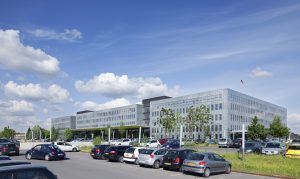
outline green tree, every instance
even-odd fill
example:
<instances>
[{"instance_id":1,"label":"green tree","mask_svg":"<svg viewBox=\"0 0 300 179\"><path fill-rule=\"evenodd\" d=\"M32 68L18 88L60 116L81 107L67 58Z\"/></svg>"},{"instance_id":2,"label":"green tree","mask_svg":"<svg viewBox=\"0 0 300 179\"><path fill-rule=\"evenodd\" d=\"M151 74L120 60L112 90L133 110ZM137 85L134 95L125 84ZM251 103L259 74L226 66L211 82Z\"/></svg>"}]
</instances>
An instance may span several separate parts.
<instances>
[{"instance_id":1,"label":"green tree","mask_svg":"<svg viewBox=\"0 0 300 179\"><path fill-rule=\"evenodd\" d=\"M29 127L26 133L26 140L31 140L32 138L32 133L30 128Z\"/></svg>"},{"instance_id":2,"label":"green tree","mask_svg":"<svg viewBox=\"0 0 300 179\"><path fill-rule=\"evenodd\" d=\"M273 122L270 124L269 133L271 136L280 138L284 137L288 137L289 133L289 128L282 125L281 119L277 116L275 118L274 116Z\"/></svg>"},{"instance_id":3,"label":"green tree","mask_svg":"<svg viewBox=\"0 0 300 179\"><path fill-rule=\"evenodd\" d=\"M64 139L68 141L70 141L73 137L73 131L72 130L68 128L69 129L65 129L64 132Z\"/></svg>"},{"instance_id":4,"label":"green tree","mask_svg":"<svg viewBox=\"0 0 300 179\"><path fill-rule=\"evenodd\" d=\"M58 139L59 135L59 134L58 130L53 127L51 129L51 141L56 141Z\"/></svg>"},{"instance_id":5,"label":"green tree","mask_svg":"<svg viewBox=\"0 0 300 179\"><path fill-rule=\"evenodd\" d=\"M2 136L3 137L9 139L13 139L15 135L16 132L12 129L9 128L9 125L8 127L4 127L4 129L1 134Z\"/></svg>"},{"instance_id":6,"label":"green tree","mask_svg":"<svg viewBox=\"0 0 300 179\"><path fill-rule=\"evenodd\" d=\"M248 127L248 134L249 138L253 140L258 139L265 139L267 135L267 132L264 126L263 125L258 123L258 119L256 115L252 120L251 124Z\"/></svg>"},{"instance_id":7,"label":"green tree","mask_svg":"<svg viewBox=\"0 0 300 179\"><path fill-rule=\"evenodd\" d=\"M101 138L98 136L94 138L93 141L93 145L97 145L101 144Z\"/></svg>"},{"instance_id":8,"label":"green tree","mask_svg":"<svg viewBox=\"0 0 300 179\"><path fill-rule=\"evenodd\" d=\"M174 130L176 126L176 120L174 112L170 109L168 109L162 108L160 113L160 117L158 121L158 123L163 129L164 127L165 137L166 137L170 136L172 130ZM168 133L168 136L167 135Z\"/></svg>"}]
</instances>

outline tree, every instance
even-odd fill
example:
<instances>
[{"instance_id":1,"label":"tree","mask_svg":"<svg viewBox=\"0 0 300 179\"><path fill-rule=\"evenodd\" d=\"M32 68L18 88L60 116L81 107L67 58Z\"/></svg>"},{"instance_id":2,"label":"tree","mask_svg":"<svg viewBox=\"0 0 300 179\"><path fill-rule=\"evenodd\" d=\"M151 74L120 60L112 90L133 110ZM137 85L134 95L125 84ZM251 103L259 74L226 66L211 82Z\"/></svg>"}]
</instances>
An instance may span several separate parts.
<instances>
[{"instance_id":1,"label":"tree","mask_svg":"<svg viewBox=\"0 0 300 179\"><path fill-rule=\"evenodd\" d=\"M167 138L167 133L169 137L170 135L172 130L175 129L176 125L176 120L174 112L170 109L168 109L162 108L160 113L160 117L158 121L158 124L163 128L164 128L165 135Z\"/></svg>"},{"instance_id":2,"label":"tree","mask_svg":"<svg viewBox=\"0 0 300 179\"><path fill-rule=\"evenodd\" d=\"M9 139L13 139L15 135L16 132L12 129L9 128L9 125L8 127L4 127L4 129L1 133L2 137Z\"/></svg>"},{"instance_id":3,"label":"tree","mask_svg":"<svg viewBox=\"0 0 300 179\"><path fill-rule=\"evenodd\" d=\"M32 133L30 128L29 127L26 133L26 140L28 140L32 139Z\"/></svg>"},{"instance_id":4,"label":"tree","mask_svg":"<svg viewBox=\"0 0 300 179\"><path fill-rule=\"evenodd\" d=\"M64 132L64 139L68 141L70 141L73 137L73 131L72 130L68 128L69 129L65 129Z\"/></svg>"},{"instance_id":5,"label":"tree","mask_svg":"<svg viewBox=\"0 0 300 179\"><path fill-rule=\"evenodd\" d=\"M98 136L94 138L93 141L93 145L97 145L101 144L101 138Z\"/></svg>"},{"instance_id":6,"label":"tree","mask_svg":"<svg viewBox=\"0 0 300 179\"><path fill-rule=\"evenodd\" d=\"M271 136L280 138L284 137L288 137L289 133L289 128L282 125L281 119L277 116L275 116L272 123L270 124L269 133Z\"/></svg>"},{"instance_id":7,"label":"tree","mask_svg":"<svg viewBox=\"0 0 300 179\"><path fill-rule=\"evenodd\" d=\"M188 110L188 114L185 120L186 126L187 126L190 137L191 139L192 134L195 130L196 127L199 127L202 132L204 130L203 127L207 126L211 118L210 110L204 105L201 105L201 106L194 108L195 107L190 107Z\"/></svg>"},{"instance_id":8,"label":"tree","mask_svg":"<svg viewBox=\"0 0 300 179\"><path fill-rule=\"evenodd\" d=\"M266 138L267 134L265 127L261 124L258 123L258 119L256 115L252 120L251 124L248 127L248 134L249 138L253 140L258 139L262 139L262 140Z\"/></svg>"},{"instance_id":9,"label":"tree","mask_svg":"<svg viewBox=\"0 0 300 179\"><path fill-rule=\"evenodd\" d=\"M51 141L56 141L58 139L59 135L59 134L58 130L53 127L51 129Z\"/></svg>"}]
</instances>

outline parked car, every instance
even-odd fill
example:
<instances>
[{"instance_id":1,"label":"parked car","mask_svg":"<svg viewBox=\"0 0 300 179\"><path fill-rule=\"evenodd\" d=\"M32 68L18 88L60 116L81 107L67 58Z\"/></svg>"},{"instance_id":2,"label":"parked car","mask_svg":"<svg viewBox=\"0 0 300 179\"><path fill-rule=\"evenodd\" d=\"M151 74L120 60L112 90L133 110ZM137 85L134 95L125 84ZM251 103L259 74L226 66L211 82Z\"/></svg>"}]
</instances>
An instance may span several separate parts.
<instances>
[{"instance_id":1,"label":"parked car","mask_svg":"<svg viewBox=\"0 0 300 179\"><path fill-rule=\"evenodd\" d=\"M130 162L136 164L138 164L138 161L139 153L145 148L141 147L131 147L127 149L124 154L124 161L126 162Z\"/></svg>"},{"instance_id":2,"label":"parked car","mask_svg":"<svg viewBox=\"0 0 300 179\"><path fill-rule=\"evenodd\" d=\"M163 169L175 169L181 171L182 171L182 165L185 158L190 154L194 152L193 150L187 149L179 149L175 150L168 150L167 154L163 157Z\"/></svg>"},{"instance_id":3,"label":"parked car","mask_svg":"<svg viewBox=\"0 0 300 179\"><path fill-rule=\"evenodd\" d=\"M105 158L106 158L110 161L116 161L123 162L124 160L124 154L127 149L131 147L132 146L113 146L106 148L104 152L105 152Z\"/></svg>"},{"instance_id":4,"label":"parked car","mask_svg":"<svg viewBox=\"0 0 300 179\"><path fill-rule=\"evenodd\" d=\"M118 140L115 144L116 145L129 146L131 142L131 139L120 139L122 140Z\"/></svg>"},{"instance_id":5,"label":"parked car","mask_svg":"<svg viewBox=\"0 0 300 179\"><path fill-rule=\"evenodd\" d=\"M110 145L117 145L117 143L121 142L121 139L113 139L115 140L110 140Z\"/></svg>"},{"instance_id":6,"label":"parked car","mask_svg":"<svg viewBox=\"0 0 300 179\"><path fill-rule=\"evenodd\" d=\"M234 139L232 142L232 146L230 147L235 148L240 148L242 145L242 139Z\"/></svg>"},{"instance_id":7,"label":"parked car","mask_svg":"<svg viewBox=\"0 0 300 179\"><path fill-rule=\"evenodd\" d=\"M300 145L297 145L293 144L289 146L285 154L285 157L292 158L300 158Z\"/></svg>"},{"instance_id":8,"label":"parked car","mask_svg":"<svg viewBox=\"0 0 300 179\"><path fill-rule=\"evenodd\" d=\"M0 156L3 155L13 155L18 156L19 154L19 148L15 145L17 144L9 142L7 143L0 143Z\"/></svg>"},{"instance_id":9,"label":"parked car","mask_svg":"<svg viewBox=\"0 0 300 179\"><path fill-rule=\"evenodd\" d=\"M146 147L152 147L150 148L160 147L161 145L159 141L157 140L150 140L146 145Z\"/></svg>"},{"instance_id":10,"label":"parked car","mask_svg":"<svg viewBox=\"0 0 300 179\"><path fill-rule=\"evenodd\" d=\"M205 142L205 141L206 140L202 139L199 138L194 141L196 144L201 144Z\"/></svg>"},{"instance_id":11,"label":"parked car","mask_svg":"<svg viewBox=\"0 0 300 179\"><path fill-rule=\"evenodd\" d=\"M283 143L277 142L270 142L268 143L267 143L265 147L262 150L262 154L271 155L284 154L285 152L285 145Z\"/></svg>"},{"instance_id":12,"label":"parked car","mask_svg":"<svg viewBox=\"0 0 300 179\"><path fill-rule=\"evenodd\" d=\"M39 144L41 145L37 145L31 149L26 152L25 155L26 159L30 160L31 159L43 159L49 161L49 160L53 160L60 159L61 160L66 158L65 152L64 152L55 145L51 144Z\"/></svg>"},{"instance_id":13,"label":"parked car","mask_svg":"<svg viewBox=\"0 0 300 179\"><path fill-rule=\"evenodd\" d=\"M105 158L104 154L105 154L104 152L106 148L110 147L110 145L96 145L91 149L90 156L95 159L100 159L104 160Z\"/></svg>"},{"instance_id":14,"label":"parked car","mask_svg":"<svg viewBox=\"0 0 300 179\"><path fill-rule=\"evenodd\" d=\"M180 148L180 141L178 140L173 140L169 142L168 142L161 146L164 148L171 149L176 149Z\"/></svg>"},{"instance_id":15,"label":"parked car","mask_svg":"<svg viewBox=\"0 0 300 179\"><path fill-rule=\"evenodd\" d=\"M12 159L8 156L0 156L0 161L3 160L10 160Z\"/></svg>"},{"instance_id":16,"label":"parked car","mask_svg":"<svg viewBox=\"0 0 300 179\"><path fill-rule=\"evenodd\" d=\"M167 138L161 138L163 139L159 139L159 143L162 145L163 145L175 139Z\"/></svg>"},{"instance_id":17,"label":"parked car","mask_svg":"<svg viewBox=\"0 0 300 179\"><path fill-rule=\"evenodd\" d=\"M211 144L216 144L216 141L213 139L208 139L204 141L206 142L204 143Z\"/></svg>"},{"instance_id":18,"label":"parked car","mask_svg":"<svg viewBox=\"0 0 300 179\"><path fill-rule=\"evenodd\" d=\"M55 175L44 166L26 165L12 165L10 166L0 167L0 178L7 179L18 179L22 178L31 179L36 178L41 179L57 179L57 176Z\"/></svg>"},{"instance_id":19,"label":"parked car","mask_svg":"<svg viewBox=\"0 0 300 179\"><path fill-rule=\"evenodd\" d=\"M67 151L77 152L81 150L80 149L79 147L66 142L55 142L54 145L57 145L61 150L66 152Z\"/></svg>"},{"instance_id":20,"label":"parked car","mask_svg":"<svg viewBox=\"0 0 300 179\"><path fill-rule=\"evenodd\" d=\"M167 152L167 150L166 149L151 148L147 149L141 150L138 158L139 165L142 167L143 166L151 166L156 169L160 168L162 165L163 157Z\"/></svg>"},{"instance_id":21,"label":"parked car","mask_svg":"<svg viewBox=\"0 0 300 179\"><path fill-rule=\"evenodd\" d=\"M11 142L9 139L1 138L0 139L0 143L7 143Z\"/></svg>"},{"instance_id":22,"label":"parked car","mask_svg":"<svg viewBox=\"0 0 300 179\"><path fill-rule=\"evenodd\" d=\"M219 148L225 147L228 148L232 146L233 144L231 139L227 138L221 138L220 140L219 138L218 144Z\"/></svg>"},{"instance_id":23,"label":"parked car","mask_svg":"<svg viewBox=\"0 0 300 179\"><path fill-rule=\"evenodd\" d=\"M198 153L193 153L187 156L187 157L184 161L182 167L182 171L183 173L187 173L189 172L203 174L204 177L208 177L213 173L217 173L224 172L228 174L231 173L232 164L219 155L214 153L200 153L196 152Z\"/></svg>"},{"instance_id":24,"label":"parked car","mask_svg":"<svg viewBox=\"0 0 300 179\"><path fill-rule=\"evenodd\" d=\"M12 160L8 159L10 160L1 160L0 163L0 167L8 166L15 165L22 165L29 164L27 165L31 164L31 162L19 160Z\"/></svg>"},{"instance_id":25,"label":"parked car","mask_svg":"<svg viewBox=\"0 0 300 179\"><path fill-rule=\"evenodd\" d=\"M261 153L262 149L262 147L261 143L253 141L249 142L245 142L245 148L244 152L247 153ZM242 146L239 151L240 152L242 152Z\"/></svg>"},{"instance_id":26,"label":"parked car","mask_svg":"<svg viewBox=\"0 0 300 179\"><path fill-rule=\"evenodd\" d=\"M293 139L292 142L292 144L300 144L300 139Z\"/></svg>"}]
</instances>

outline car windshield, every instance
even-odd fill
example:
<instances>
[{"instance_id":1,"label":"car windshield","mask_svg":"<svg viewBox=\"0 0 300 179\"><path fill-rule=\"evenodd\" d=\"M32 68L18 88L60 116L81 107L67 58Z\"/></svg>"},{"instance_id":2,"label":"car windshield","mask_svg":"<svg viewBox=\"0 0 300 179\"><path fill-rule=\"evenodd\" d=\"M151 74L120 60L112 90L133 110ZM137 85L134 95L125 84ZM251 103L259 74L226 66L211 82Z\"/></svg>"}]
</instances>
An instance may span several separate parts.
<instances>
[{"instance_id":1,"label":"car windshield","mask_svg":"<svg viewBox=\"0 0 300 179\"><path fill-rule=\"evenodd\" d=\"M134 153L135 148L131 147L132 148L128 148L125 153Z\"/></svg>"},{"instance_id":2,"label":"car windshield","mask_svg":"<svg viewBox=\"0 0 300 179\"><path fill-rule=\"evenodd\" d=\"M267 143L266 148L280 148L280 143Z\"/></svg>"},{"instance_id":3,"label":"car windshield","mask_svg":"<svg viewBox=\"0 0 300 179\"><path fill-rule=\"evenodd\" d=\"M187 156L188 161L189 160L203 160L204 159L204 155L202 154L197 153L193 153Z\"/></svg>"},{"instance_id":4,"label":"car windshield","mask_svg":"<svg viewBox=\"0 0 300 179\"><path fill-rule=\"evenodd\" d=\"M300 150L300 146L290 146L289 145L288 150Z\"/></svg>"},{"instance_id":5,"label":"car windshield","mask_svg":"<svg viewBox=\"0 0 300 179\"><path fill-rule=\"evenodd\" d=\"M167 155L179 155L179 151L175 150L169 150L167 153Z\"/></svg>"},{"instance_id":6,"label":"car windshield","mask_svg":"<svg viewBox=\"0 0 300 179\"><path fill-rule=\"evenodd\" d=\"M149 149L145 149L141 151L140 154L151 154L154 150Z\"/></svg>"},{"instance_id":7,"label":"car windshield","mask_svg":"<svg viewBox=\"0 0 300 179\"><path fill-rule=\"evenodd\" d=\"M219 139L220 142L226 142L226 139Z\"/></svg>"},{"instance_id":8,"label":"car windshield","mask_svg":"<svg viewBox=\"0 0 300 179\"><path fill-rule=\"evenodd\" d=\"M245 147L254 147L255 145L255 143L245 143Z\"/></svg>"}]
</instances>

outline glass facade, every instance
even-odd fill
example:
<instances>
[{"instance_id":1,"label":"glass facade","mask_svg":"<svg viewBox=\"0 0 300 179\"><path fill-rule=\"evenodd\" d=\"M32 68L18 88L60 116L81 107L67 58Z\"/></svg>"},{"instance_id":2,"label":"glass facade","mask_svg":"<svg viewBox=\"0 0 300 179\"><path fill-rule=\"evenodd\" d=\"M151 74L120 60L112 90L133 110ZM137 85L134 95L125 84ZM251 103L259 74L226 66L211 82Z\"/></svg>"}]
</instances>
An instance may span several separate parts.
<instances>
[{"instance_id":1,"label":"glass facade","mask_svg":"<svg viewBox=\"0 0 300 179\"><path fill-rule=\"evenodd\" d=\"M76 117L74 116L63 116L65 117L60 117L51 119L51 126L55 128L56 129L58 129L59 135L60 138L64 138L64 130L69 128L70 129L76 129Z\"/></svg>"}]
</instances>

